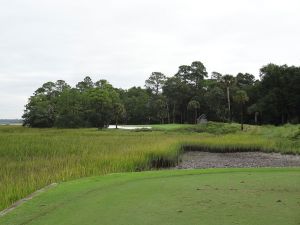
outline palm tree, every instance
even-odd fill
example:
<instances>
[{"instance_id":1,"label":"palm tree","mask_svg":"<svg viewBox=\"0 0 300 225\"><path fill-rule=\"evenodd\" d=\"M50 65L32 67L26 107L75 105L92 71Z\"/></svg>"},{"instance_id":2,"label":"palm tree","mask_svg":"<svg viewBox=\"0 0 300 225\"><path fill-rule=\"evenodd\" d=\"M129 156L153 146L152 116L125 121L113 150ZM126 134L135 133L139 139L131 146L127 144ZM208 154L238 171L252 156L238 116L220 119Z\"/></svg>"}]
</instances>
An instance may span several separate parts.
<instances>
[{"instance_id":1,"label":"palm tree","mask_svg":"<svg viewBox=\"0 0 300 225\"><path fill-rule=\"evenodd\" d=\"M118 128L118 123L119 119L120 119L125 116L126 111L124 105L120 103L116 103L114 104L114 108L113 112L114 111L115 127L117 130Z\"/></svg>"},{"instance_id":2,"label":"palm tree","mask_svg":"<svg viewBox=\"0 0 300 225\"><path fill-rule=\"evenodd\" d=\"M259 114L261 117L261 107L260 103L256 103L254 104L247 108L249 109L247 110L249 114L254 114L254 120L256 126L258 123L258 118Z\"/></svg>"},{"instance_id":3,"label":"palm tree","mask_svg":"<svg viewBox=\"0 0 300 225\"><path fill-rule=\"evenodd\" d=\"M243 90L238 90L233 98L234 102L238 103L239 105L240 103L241 109L241 130L243 130L243 111L244 105L249 99L249 97L248 97L246 92Z\"/></svg>"},{"instance_id":4,"label":"palm tree","mask_svg":"<svg viewBox=\"0 0 300 225\"><path fill-rule=\"evenodd\" d=\"M156 100L157 113L157 117L160 119L160 123L163 124L164 124L164 119L168 117L168 108L166 100L163 98L159 98L161 99Z\"/></svg>"},{"instance_id":5,"label":"palm tree","mask_svg":"<svg viewBox=\"0 0 300 225\"><path fill-rule=\"evenodd\" d=\"M195 114L195 125L197 122L197 111L200 107L200 103L199 102L195 100L191 100L188 104L188 110L194 110Z\"/></svg>"},{"instance_id":6,"label":"palm tree","mask_svg":"<svg viewBox=\"0 0 300 225\"><path fill-rule=\"evenodd\" d=\"M221 80L221 81L224 85L226 87L227 97L228 106L228 110L229 116L228 114L228 119L231 123L231 110L230 93L230 88L235 82L235 78L231 75L224 75Z\"/></svg>"}]
</instances>

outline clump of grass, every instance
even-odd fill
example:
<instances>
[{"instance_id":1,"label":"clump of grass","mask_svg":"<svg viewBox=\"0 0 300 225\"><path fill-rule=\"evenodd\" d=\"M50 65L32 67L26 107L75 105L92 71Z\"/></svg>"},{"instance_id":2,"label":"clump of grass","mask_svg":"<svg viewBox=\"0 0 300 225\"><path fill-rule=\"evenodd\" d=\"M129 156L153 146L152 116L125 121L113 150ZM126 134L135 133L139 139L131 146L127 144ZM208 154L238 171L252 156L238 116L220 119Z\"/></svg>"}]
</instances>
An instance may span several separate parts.
<instances>
[{"instance_id":1,"label":"clump of grass","mask_svg":"<svg viewBox=\"0 0 300 225\"><path fill-rule=\"evenodd\" d=\"M146 128L141 128L132 130L134 132L152 132L152 129Z\"/></svg>"},{"instance_id":2,"label":"clump of grass","mask_svg":"<svg viewBox=\"0 0 300 225\"><path fill-rule=\"evenodd\" d=\"M153 130L160 131L168 131L184 133L192 133L190 132L197 133L207 133L219 135L224 134L235 133L239 131L240 131L240 125L235 123L229 124L213 122L209 122L206 124L199 124L195 125L187 124L176 124L156 125L152 125L153 129Z\"/></svg>"},{"instance_id":3,"label":"clump of grass","mask_svg":"<svg viewBox=\"0 0 300 225\"><path fill-rule=\"evenodd\" d=\"M297 131L296 129L295 133L294 131L290 137L292 140L300 140L300 126Z\"/></svg>"},{"instance_id":4,"label":"clump of grass","mask_svg":"<svg viewBox=\"0 0 300 225\"><path fill-rule=\"evenodd\" d=\"M13 126L0 126L0 209L5 208L17 200L53 182L59 182L89 176L95 176L115 172L138 171L167 166L172 166L176 164L184 146L220 151L257 150L268 152L272 151L284 153L300 154L299 126L291 125L280 127L269 126L267 127L245 126L245 132L240 132L238 124L232 124L208 123L207 126L189 125L169 125L165 131L163 125L158 125L161 131L143 132L136 132L120 130L104 130L100 132L96 129L36 129Z\"/></svg>"},{"instance_id":5,"label":"clump of grass","mask_svg":"<svg viewBox=\"0 0 300 225\"><path fill-rule=\"evenodd\" d=\"M193 126L186 127L184 128L178 129L178 131L183 131L201 133L205 133L203 132L220 135L223 134L235 133L239 131L240 130L240 126L237 124L227 124L221 123L209 122L206 124L201 124Z\"/></svg>"}]
</instances>

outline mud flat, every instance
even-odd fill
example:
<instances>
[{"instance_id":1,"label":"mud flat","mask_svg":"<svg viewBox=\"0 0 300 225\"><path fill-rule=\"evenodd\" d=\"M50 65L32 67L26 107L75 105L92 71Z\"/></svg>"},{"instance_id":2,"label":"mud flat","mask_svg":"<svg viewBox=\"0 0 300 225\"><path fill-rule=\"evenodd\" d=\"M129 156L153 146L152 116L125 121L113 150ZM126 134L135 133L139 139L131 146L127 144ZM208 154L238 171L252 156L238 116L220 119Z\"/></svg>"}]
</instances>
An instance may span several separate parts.
<instances>
[{"instance_id":1,"label":"mud flat","mask_svg":"<svg viewBox=\"0 0 300 225\"><path fill-rule=\"evenodd\" d=\"M195 168L232 168L263 167L300 167L300 155L285 155L278 153L247 152L225 153L214 153L198 151L191 151L185 152L182 156L182 160L176 168L182 169Z\"/></svg>"}]
</instances>

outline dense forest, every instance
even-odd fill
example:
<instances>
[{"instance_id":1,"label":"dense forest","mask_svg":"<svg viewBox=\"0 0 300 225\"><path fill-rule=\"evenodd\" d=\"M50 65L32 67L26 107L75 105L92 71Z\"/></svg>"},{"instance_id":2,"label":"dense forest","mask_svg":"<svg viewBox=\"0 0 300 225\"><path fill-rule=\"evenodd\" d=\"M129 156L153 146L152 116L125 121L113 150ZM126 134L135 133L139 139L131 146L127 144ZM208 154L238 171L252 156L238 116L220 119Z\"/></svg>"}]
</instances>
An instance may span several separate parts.
<instances>
[{"instance_id":1,"label":"dense forest","mask_svg":"<svg viewBox=\"0 0 300 225\"><path fill-rule=\"evenodd\" d=\"M258 80L251 74L239 72L236 76L214 72L209 76L204 65L198 60L189 65L180 66L177 73L170 78L159 72L153 72L145 82L145 87L132 87L127 90L115 88L106 80L92 81L90 77L86 77L73 88L62 80L46 83L36 90L26 106L23 117L24 126L37 127L63 127L67 128L84 127L96 127L103 128L111 124L141 124L164 123L196 123L198 116L205 114L210 121L232 122L243 122L251 124L270 124L299 123L300 111L300 67L270 64L263 66L260 70L260 76Z\"/></svg>"}]
</instances>

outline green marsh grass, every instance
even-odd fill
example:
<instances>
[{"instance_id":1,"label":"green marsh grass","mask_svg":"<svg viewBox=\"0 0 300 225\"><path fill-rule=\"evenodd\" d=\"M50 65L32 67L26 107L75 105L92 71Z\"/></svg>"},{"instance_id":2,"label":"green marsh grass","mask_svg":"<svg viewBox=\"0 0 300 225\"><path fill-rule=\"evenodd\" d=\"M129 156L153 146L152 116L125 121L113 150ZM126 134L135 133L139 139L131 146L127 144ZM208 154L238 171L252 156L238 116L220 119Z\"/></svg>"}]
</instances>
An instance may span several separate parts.
<instances>
[{"instance_id":1,"label":"green marsh grass","mask_svg":"<svg viewBox=\"0 0 300 225\"><path fill-rule=\"evenodd\" d=\"M109 173L149 170L156 167L176 165L179 155L186 147L194 147L199 149L224 151L259 150L268 152L272 151L284 153L299 154L300 148L299 125L288 125L281 127L267 126L263 127L245 126L246 131L240 132L238 124L210 123L206 126L184 125L164 125L157 125L152 132L138 132L119 130L75 129L35 129L16 126L0 126L0 210L7 207L17 200L51 183L64 181L84 177L101 175Z\"/></svg>"}]
</instances>

